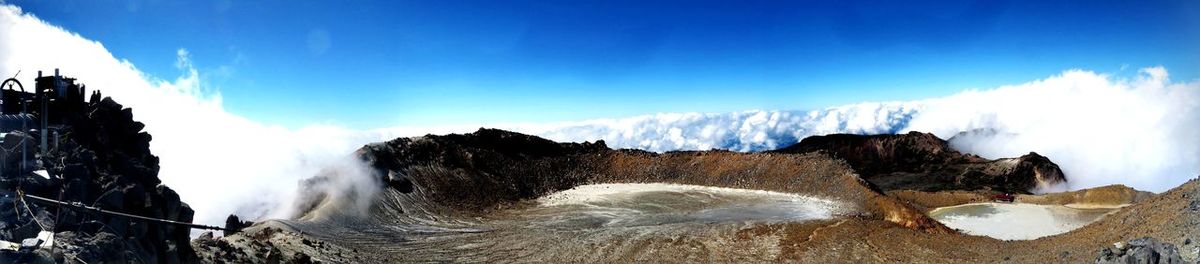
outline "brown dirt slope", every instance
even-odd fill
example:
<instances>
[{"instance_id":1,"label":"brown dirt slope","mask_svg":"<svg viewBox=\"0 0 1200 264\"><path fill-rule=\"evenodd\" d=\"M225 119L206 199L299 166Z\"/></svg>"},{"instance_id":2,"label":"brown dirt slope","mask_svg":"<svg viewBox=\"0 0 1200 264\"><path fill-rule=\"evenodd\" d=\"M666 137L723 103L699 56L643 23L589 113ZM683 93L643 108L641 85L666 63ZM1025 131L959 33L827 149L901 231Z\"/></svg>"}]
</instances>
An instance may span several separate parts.
<instances>
[{"instance_id":1,"label":"brown dirt slope","mask_svg":"<svg viewBox=\"0 0 1200 264\"><path fill-rule=\"evenodd\" d=\"M1019 195L1015 198L1018 202L1040 204L1057 204L1064 205L1071 204L1105 206L1113 206L1129 204L1133 204L1149 198L1155 194L1138 190L1122 185L1109 185L1089 189L1067 192L1046 194L1042 195Z\"/></svg>"},{"instance_id":2,"label":"brown dirt slope","mask_svg":"<svg viewBox=\"0 0 1200 264\"><path fill-rule=\"evenodd\" d=\"M877 224L872 221L853 221L825 230L826 235L807 243L807 248L827 250L802 250L783 259L801 261L820 261L843 262L853 259L874 263L890 262L945 263L1043 263L1050 262L1073 263L1094 262L1099 250L1114 243L1149 236L1178 246L1187 261L1197 261L1197 242L1200 238L1200 180L1192 180L1178 187L1136 203L1085 227L1066 233L1029 241L1002 241L990 238L957 234L929 234Z\"/></svg>"},{"instance_id":3,"label":"brown dirt slope","mask_svg":"<svg viewBox=\"0 0 1200 264\"><path fill-rule=\"evenodd\" d=\"M1085 207L1089 206L1108 207L1122 206L1137 203L1153 196L1153 193L1138 190L1122 185L1105 186L1075 191L1034 195L1016 195L1015 201L1020 203L1065 205ZM992 201L1001 192L983 190L971 191L962 191L958 190L950 191L928 192L908 190L887 191L888 195L910 204L919 209L927 211L935 208L973 203L988 202Z\"/></svg>"}]
</instances>

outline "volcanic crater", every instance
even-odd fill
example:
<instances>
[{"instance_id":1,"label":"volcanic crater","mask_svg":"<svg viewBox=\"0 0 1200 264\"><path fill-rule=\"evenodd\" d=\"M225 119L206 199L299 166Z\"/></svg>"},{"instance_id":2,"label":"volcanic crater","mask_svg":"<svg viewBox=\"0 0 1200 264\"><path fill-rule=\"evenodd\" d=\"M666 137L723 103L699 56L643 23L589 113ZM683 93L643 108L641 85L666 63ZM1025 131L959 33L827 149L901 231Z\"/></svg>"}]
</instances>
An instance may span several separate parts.
<instances>
[{"instance_id":1,"label":"volcanic crater","mask_svg":"<svg viewBox=\"0 0 1200 264\"><path fill-rule=\"evenodd\" d=\"M493 129L481 129L473 133L403 138L367 145L354 153L373 169L381 189L365 214L329 213L340 206L331 200L336 194L313 191L303 196L301 213L291 220L271 220L253 224L242 232L218 238L203 237L192 242L203 260L217 262L262 260L262 252L273 252L276 259L333 262L431 262L535 261L606 262L661 260L682 261L989 262L1094 261L1114 243L1150 236L1168 244L1181 245L1176 256L1195 261L1198 218L1194 208L1200 193L1196 179L1157 196L1122 186L1110 186L1067 193L1033 194L1037 188L1067 183L1062 171L1049 158L1033 153L1015 158L990 160L952 150L945 141L927 133L870 136L854 135L814 136L781 150L753 153L722 151L679 151L662 153L608 148L603 142L559 143L533 136ZM1115 205L1113 211L1090 223L1064 233L1030 240L1003 240L954 229L928 216L936 208L992 201L1007 196L1020 205ZM338 174L327 174L305 181L313 185ZM800 216L774 207L809 212ZM753 207L766 202L775 206Z\"/></svg>"}]
</instances>

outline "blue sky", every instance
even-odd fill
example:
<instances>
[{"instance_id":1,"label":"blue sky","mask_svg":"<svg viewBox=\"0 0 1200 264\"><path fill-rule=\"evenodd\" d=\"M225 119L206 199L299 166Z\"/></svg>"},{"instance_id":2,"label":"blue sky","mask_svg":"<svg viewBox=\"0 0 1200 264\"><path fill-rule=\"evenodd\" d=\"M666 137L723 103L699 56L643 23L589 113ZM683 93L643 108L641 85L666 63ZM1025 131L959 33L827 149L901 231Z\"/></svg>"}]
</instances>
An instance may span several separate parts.
<instances>
[{"instance_id":1,"label":"blue sky","mask_svg":"<svg viewBox=\"0 0 1200 264\"><path fill-rule=\"evenodd\" d=\"M176 49L187 49L208 87L221 92L228 111L260 121L294 127L312 123L333 123L360 129L387 126L562 121L668 112L722 112L752 109L805 110L865 101L910 100L949 95L967 88L986 88L1043 78L1075 68L1128 76L1144 66L1165 66L1177 81L1200 77L1200 1L958 1L880 2L814 1L383 1L377 2L307 1L10 1L42 19L103 43L116 57L127 59L150 75L170 79L181 74L175 67Z\"/></svg>"}]
</instances>

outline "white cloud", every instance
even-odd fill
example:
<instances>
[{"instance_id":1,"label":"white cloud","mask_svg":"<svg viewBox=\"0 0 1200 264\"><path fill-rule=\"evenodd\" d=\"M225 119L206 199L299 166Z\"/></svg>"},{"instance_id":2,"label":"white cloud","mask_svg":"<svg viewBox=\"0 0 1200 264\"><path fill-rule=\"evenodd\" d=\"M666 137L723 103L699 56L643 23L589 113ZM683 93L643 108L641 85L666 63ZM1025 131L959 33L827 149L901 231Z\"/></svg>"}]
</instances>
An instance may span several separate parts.
<instances>
[{"instance_id":1,"label":"white cloud","mask_svg":"<svg viewBox=\"0 0 1200 264\"><path fill-rule=\"evenodd\" d=\"M602 139L610 146L624 148L634 148L655 151L724 149L740 151L756 151L774 149L795 143L807 136L834 133L852 133L869 134L892 133L903 127L912 114L917 111L917 103L893 103L867 103L837 107L816 111L770 111L758 110L728 113L668 113L619 119L604 119L543 125L513 125L508 127L515 130L539 135L558 141L586 141Z\"/></svg>"},{"instance_id":2,"label":"white cloud","mask_svg":"<svg viewBox=\"0 0 1200 264\"><path fill-rule=\"evenodd\" d=\"M198 73L191 63L188 52L182 49L177 52L177 65L182 75L173 80L163 80L144 74L127 61L115 58L100 44L46 23L12 6L0 6L0 73L11 74L21 70L20 80L31 86L37 70L53 71L57 67L65 75L77 78L91 89L99 89L104 94L133 109L136 119L146 124L145 130L153 135L150 150L161 158L160 179L180 194L196 211L195 222L220 226L227 214L237 212L244 215L281 217L288 214L281 205L291 202L299 179L315 175L319 168L335 165L346 155L363 144L383 138L366 138L367 134L332 126L311 126L295 130L260 123L224 111L220 93L204 90Z\"/></svg>"},{"instance_id":3,"label":"white cloud","mask_svg":"<svg viewBox=\"0 0 1200 264\"><path fill-rule=\"evenodd\" d=\"M1057 162L1067 175L1071 190L1119 183L1146 190L1161 191L1176 186L1200 173L1200 82L1171 83L1165 68L1143 68L1135 78L1118 78L1086 71L1072 70L1043 80L986 90L973 90L946 97L911 102L865 103L806 112L796 111L751 111L722 114L661 114L619 119L606 119L545 125L523 125L501 126L562 141L587 141L603 139L612 147L645 149L654 151L724 149L743 151L768 150L786 146L808 136L835 133L875 134L914 131L931 132L947 140L962 130L993 129L998 133L976 135L966 140L955 140L951 146L989 158L1014 157L1035 151Z\"/></svg>"},{"instance_id":4,"label":"white cloud","mask_svg":"<svg viewBox=\"0 0 1200 264\"><path fill-rule=\"evenodd\" d=\"M995 128L1001 134L953 142L954 147L990 158L1017 156L1033 150L1057 162L1067 175L1072 189L1119 183L1142 189L1161 191L1178 185L1200 173L1200 82L1171 83L1165 68L1143 68L1135 78L1117 78L1085 71L1074 70L1042 80L983 91L971 91L928 101L921 113L915 116L906 130L930 131L946 139L960 131L982 128Z\"/></svg>"}]
</instances>

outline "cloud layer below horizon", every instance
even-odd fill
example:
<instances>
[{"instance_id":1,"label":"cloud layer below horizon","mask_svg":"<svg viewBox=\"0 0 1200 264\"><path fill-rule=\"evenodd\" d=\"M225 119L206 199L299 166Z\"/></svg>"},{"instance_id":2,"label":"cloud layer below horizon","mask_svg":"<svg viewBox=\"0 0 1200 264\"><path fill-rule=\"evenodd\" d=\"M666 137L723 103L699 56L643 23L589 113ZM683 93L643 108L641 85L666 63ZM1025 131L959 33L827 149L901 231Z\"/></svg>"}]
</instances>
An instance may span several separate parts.
<instances>
[{"instance_id":1,"label":"cloud layer below horizon","mask_svg":"<svg viewBox=\"0 0 1200 264\"><path fill-rule=\"evenodd\" d=\"M1132 78L1120 78L1083 70L1070 70L1041 80L984 90L969 90L951 96L907 102L863 103L812 111L749 111L721 114L686 113L649 115L629 118L595 120L543 125L509 126L514 130L540 135L558 141L590 141L602 139L611 147L644 149L654 151L723 149L739 151L761 151L785 147L808 136L834 133L877 134L915 131L932 133L950 142L955 149L989 158L1016 157L1033 151L1046 156L1061 166L1070 181L1066 189L1079 189L1114 184L1123 184L1143 190L1162 191L1178 185L1200 173L1200 81L1171 82L1164 67L1143 68ZM954 137L960 132L983 132Z\"/></svg>"},{"instance_id":2,"label":"cloud layer below horizon","mask_svg":"<svg viewBox=\"0 0 1200 264\"><path fill-rule=\"evenodd\" d=\"M739 151L762 151L786 146L808 136L835 133L871 134L925 131L947 139L961 131L991 129L996 133L979 133L957 138L951 142L955 148L990 158L1018 156L1034 150L1051 158L1065 170L1072 190L1118 183L1145 190L1163 191L1198 175L1200 166L1200 81L1173 82L1163 67L1143 68L1136 76L1119 77L1082 70L1070 70L1041 80L984 90L969 90L952 96L907 102L863 103L811 111L778 111L758 110L729 113L669 113L620 118L544 124L496 124L490 126L543 136L556 141L606 141L610 147L643 149L653 151L723 149ZM294 199L297 183L325 168L340 166L344 156L363 144L400 137L473 131L482 125L430 127L395 127L361 131L326 125L289 129L229 113L223 108L220 95L204 86L185 49L177 53L181 75L170 80L144 74L129 62L114 57L103 45L52 25L11 6L0 6L0 74L12 74L21 69L21 81L31 85L35 70L61 69L64 73L134 109L135 119L141 120L154 138L150 149L161 158L160 178L196 210L196 223L220 224L229 212L254 217L282 217L290 214L286 206Z\"/></svg>"}]
</instances>

